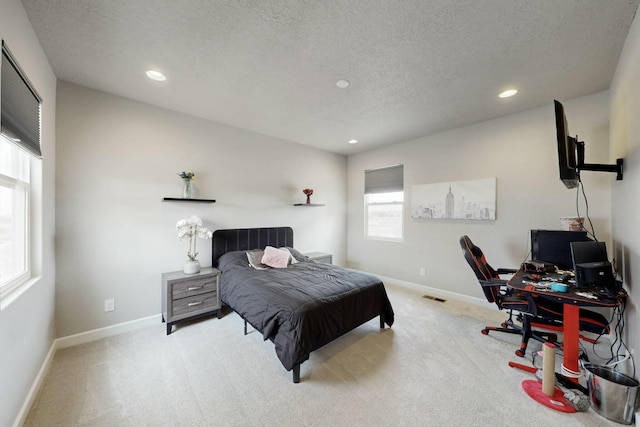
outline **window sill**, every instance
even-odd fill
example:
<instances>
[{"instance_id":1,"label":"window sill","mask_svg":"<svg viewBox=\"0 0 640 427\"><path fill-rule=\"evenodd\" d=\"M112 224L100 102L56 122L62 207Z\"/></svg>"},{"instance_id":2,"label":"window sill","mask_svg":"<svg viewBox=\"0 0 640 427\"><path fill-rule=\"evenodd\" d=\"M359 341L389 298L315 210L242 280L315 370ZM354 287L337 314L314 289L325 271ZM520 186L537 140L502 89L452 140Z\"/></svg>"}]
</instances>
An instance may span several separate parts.
<instances>
[{"instance_id":1,"label":"window sill","mask_svg":"<svg viewBox=\"0 0 640 427\"><path fill-rule=\"evenodd\" d=\"M17 286L6 294L0 297L0 312L3 311L11 305L15 301L35 284L41 280L41 275L36 277L31 277L21 284Z\"/></svg>"},{"instance_id":2,"label":"window sill","mask_svg":"<svg viewBox=\"0 0 640 427\"><path fill-rule=\"evenodd\" d=\"M402 242L405 240L402 238L380 237L374 236L366 236L365 239L368 240L384 241L393 242Z\"/></svg>"}]
</instances>

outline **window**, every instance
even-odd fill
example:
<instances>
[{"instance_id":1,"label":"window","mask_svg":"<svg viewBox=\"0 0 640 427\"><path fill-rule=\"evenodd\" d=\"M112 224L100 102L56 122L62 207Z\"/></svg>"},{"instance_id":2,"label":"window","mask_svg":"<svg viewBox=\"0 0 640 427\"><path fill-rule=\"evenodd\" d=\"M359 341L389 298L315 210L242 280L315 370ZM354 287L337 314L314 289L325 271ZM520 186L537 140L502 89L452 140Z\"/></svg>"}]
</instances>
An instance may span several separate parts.
<instances>
[{"instance_id":1,"label":"window","mask_svg":"<svg viewBox=\"0 0 640 427\"><path fill-rule=\"evenodd\" d=\"M31 242L32 206L32 175L40 166L34 164L41 156L41 100L10 52L3 39L2 44L2 58L0 74L0 300L31 278L32 247Z\"/></svg>"},{"instance_id":2,"label":"window","mask_svg":"<svg viewBox=\"0 0 640 427\"><path fill-rule=\"evenodd\" d=\"M372 238L394 240L402 240L403 234L403 192L395 192L391 193L381 193L365 195L366 205L366 238Z\"/></svg>"},{"instance_id":3,"label":"window","mask_svg":"<svg viewBox=\"0 0 640 427\"><path fill-rule=\"evenodd\" d=\"M403 208L404 202L403 179L403 165L397 165L384 168L365 171L365 238L398 241L403 241Z\"/></svg>"},{"instance_id":4,"label":"window","mask_svg":"<svg viewBox=\"0 0 640 427\"><path fill-rule=\"evenodd\" d=\"M30 186L29 155L4 137L0 135L0 297L7 293L30 277L29 236L29 210Z\"/></svg>"}]
</instances>

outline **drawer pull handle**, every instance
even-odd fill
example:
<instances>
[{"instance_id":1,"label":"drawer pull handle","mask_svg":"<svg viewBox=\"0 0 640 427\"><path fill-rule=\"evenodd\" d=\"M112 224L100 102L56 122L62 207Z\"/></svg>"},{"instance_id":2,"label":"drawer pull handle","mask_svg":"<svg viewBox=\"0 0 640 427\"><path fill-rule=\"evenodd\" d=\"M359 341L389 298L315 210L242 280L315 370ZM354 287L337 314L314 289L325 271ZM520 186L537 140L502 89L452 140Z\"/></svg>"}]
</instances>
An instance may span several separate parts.
<instances>
[{"instance_id":1,"label":"drawer pull handle","mask_svg":"<svg viewBox=\"0 0 640 427\"><path fill-rule=\"evenodd\" d=\"M200 301L196 302L188 303L188 306L196 306L202 304L202 301Z\"/></svg>"},{"instance_id":2,"label":"drawer pull handle","mask_svg":"<svg viewBox=\"0 0 640 427\"><path fill-rule=\"evenodd\" d=\"M193 291L202 289L203 288L202 284L201 286L193 286L188 288L189 291Z\"/></svg>"}]
</instances>

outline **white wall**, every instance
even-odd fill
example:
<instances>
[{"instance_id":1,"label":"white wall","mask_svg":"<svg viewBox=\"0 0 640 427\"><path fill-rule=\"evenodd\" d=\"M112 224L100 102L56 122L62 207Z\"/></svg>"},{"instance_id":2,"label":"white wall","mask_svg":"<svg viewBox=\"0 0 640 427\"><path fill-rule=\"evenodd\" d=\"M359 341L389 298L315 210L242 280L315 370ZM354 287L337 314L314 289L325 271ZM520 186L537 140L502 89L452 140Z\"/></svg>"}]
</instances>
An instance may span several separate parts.
<instances>
[{"instance_id":1,"label":"white wall","mask_svg":"<svg viewBox=\"0 0 640 427\"><path fill-rule=\"evenodd\" d=\"M463 259L458 239L466 233L483 249L493 267L517 267L528 256L530 229L560 229L560 217L575 215L576 190L567 190L558 178L554 108L550 99L549 106L451 131L389 146L349 157L348 172L348 264L352 267L381 275L482 299L481 290L471 270ZM497 177L497 220L492 222L452 220L415 220L411 218L411 185ZM364 240L363 204L364 170L397 163L404 164L405 212L404 243ZM573 100L563 100L571 132L586 142L586 160L593 163L608 161L608 91ZM590 212L599 240L609 240L609 183L611 174L583 172ZM426 277L419 276L420 267L426 267Z\"/></svg>"},{"instance_id":2,"label":"white wall","mask_svg":"<svg viewBox=\"0 0 640 427\"><path fill-rule=\"evenodd\" d=\"M57 336L60 337L161 313L160 276L162 272L181 270L186 258L187 244L176 239L175 223L196 213L212 229L251 227L293 226L295 246L304 252L321 251L333 253L336 263L344 263L346 256L346 157L170 111L61 81L58 86L57 221L57 267L56 314ZM162 197L181 197L182 183L176 172L190 170L196 173L195 186L199 197L217 199L215 204L161 202ZM198 257L203 266L211 265L210 241L198 240ZM327 206L311 208L292 207L306 200L301 190L308 187L315 189L312 201ZM115 312L103 313L104 299L115 298Z\"/></svg>"},{"instance_id":3,"label":"white wall","mask_svg":"<svg viewBox=\"0 0 640 427\"><path fill-rule=\"evenodd\" d=\"M616 247L616 253L624 279L625 286L630 295L627 305L627 333L629 345L635 350L636 360L640 349L640 320L638 305L640 298L640 214L640 134L640 82L638 78L640 74L640 22L636 16L626 40L611 87L611 130L610 134L611 146L611 158L624 157L624 178L622 182L615 183L612 188L612 232Z\"/></svg>"},{"instance_id":4,"label":"white wall","mask_svg":"<svg viewBox=\"0 0 640 427\"><path fill-rule=\"evenodd\" d=\"M0 0L0 37L5 41L43 100L42 105L42 143L43 159L35 171L36 179L32 184L36 202L33 206L35 221L33 225L34 240L32 273L37 279L17 298L8 297L9 305L5 299L0 310L0 426L10 425L21 418L24 402L54 339L54 305L55 261L54 255L55 191L55 129L56 79L19 0Z\"/></svg>"}]
</instances>

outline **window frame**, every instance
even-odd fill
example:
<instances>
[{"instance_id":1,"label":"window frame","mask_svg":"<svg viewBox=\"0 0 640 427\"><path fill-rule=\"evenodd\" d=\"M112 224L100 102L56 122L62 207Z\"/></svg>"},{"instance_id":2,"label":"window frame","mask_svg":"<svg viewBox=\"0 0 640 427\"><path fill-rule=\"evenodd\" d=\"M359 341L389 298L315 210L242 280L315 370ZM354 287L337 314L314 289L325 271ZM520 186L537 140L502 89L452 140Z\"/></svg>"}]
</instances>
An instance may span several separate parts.
<instances>
[{"instance_id":1,"label":"window frame","mask_svg":"<svg viewBox=\"0 0 640 427\"><path fill-rule=\"evenodd\" d=\"M9 145L10 159L3 166L0 185L10 189L9 198L20 201L17 205L11 202L9 232L14 234L8 236L12 241L10 251L17 247L14 237L23 238L18 249L24 252L20 267L24 267L21 272L15 273L13 265L10 270L14 276L1 279L6 281L0 285L0 311L2 311L40 279L42 272L42 242L43 176L42 154L43 120L43 101L3 39L1 40L2 58L0 65L0 143ZM16 190L22 192L18 198L10 192ZM22 224L18 224L15 218L22 214ZM10 152L17 149L18 154Z\"/></svg>"},{"instance_id":2,"label":"window frame","mask_svg":"<svg viewBox=\"0 0 640 427\"><path fill-rule=\"evenodd\" d=\"M374 169L368 169L364 171L364 239L400 242L404 242L405 209L404 204L405 200L404 179L404 164L394 164ZM370 217L370 206L399 206L400 210L399 220L400 232L400 237L392 236L369 234ZM385 200L385 196L400 195L397 200L389 196L389 200Z\"/></svg>"},{"instance_id":3,"label":"window frame","mask_svg":"<svg viewBox=\"0 0 640 427\"><path fill-rule=\"evenodd\" d=\"M365 239L395 242L404 242L404 215L405 211L404 206L404 190L400 191L394 191L386 193L372 193L364 195L364 233ZM400 237L394 237L369 234L369 228L370 219L369 217L369 206L400 206ZM370 199L384 194L395 194L398 193L402 193L402 201L387 201L383 202L377 201L370 201Z\"/></svg>"},{"instance_id":4,"label":"window frame","mask_svg":"<svg viewBox=\"0 0 640 427\"><path fill-rule=\"evenodd\" d=\"M0 301L27 282L32 278L32 246L31 242L32 222L32 216L31 201L32 193L31 182L33 178L32 173L32 156L10 141L4 135L0 135L0 143L13 145L16 150L22 150L21 157L21 161L25 161L27 168L27 176L28 182L18 178L11 177L0 172L0 186L7 188L13 191L23 192L22 196L24 199L24 215L22 218L23 226L21 231L23 235L23 251L24 270L9 279L5 283L0 282Z\"/></svg>"}]
</instances>

